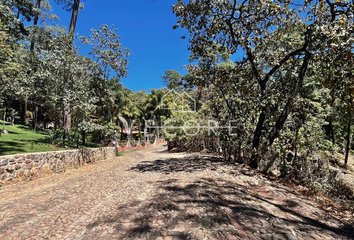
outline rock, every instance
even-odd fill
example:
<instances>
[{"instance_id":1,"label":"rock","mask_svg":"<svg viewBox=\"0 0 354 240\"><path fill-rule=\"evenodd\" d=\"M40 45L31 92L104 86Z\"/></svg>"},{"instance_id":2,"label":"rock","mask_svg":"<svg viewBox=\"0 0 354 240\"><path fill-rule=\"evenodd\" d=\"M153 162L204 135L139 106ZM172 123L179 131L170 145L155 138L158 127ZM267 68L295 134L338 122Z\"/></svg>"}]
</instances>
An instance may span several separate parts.
<instances>
[{"instance_id":1,"label":"rock","mask_svg":"<svg viewBox=\"0 0 354 240\"><path fill-rule=\"evenodd\" d=\"M272 240L272 234L265 234L261 235L262 239L267 240Z\"/></svg>"},{"instance_id":2,"label":"rock","mask_svg":"<svg viewBox=\"0 0 354 240\"><path fill-rule=\"evenodd\" d=\"M41 164L39 163L34 163L33 166L33 168L41 167Z\"/></svg>"},{"instance_id":3,"label":"rock","mask_svg":"<svg viewBox=\"0 0 354 240\"><path fill-rule=\"evenodd\" d=\"M38 168L34 168L31 170L34 175L37 175L40 171L40 169Z\"/></svg>"},{"instance_id":4,"label":"rock","mask_svg":"<svg viewBox=\"0 0 354 240\"><path fill-rule=\"evenodd\" d=\"M16 172L16 177L20 177L24 176L24 170L20 170Z\"/></svg>"},{"instance_id":5,"label":"rock","mask_svg":"<svg viewBox=\"0 0 354 240\"><path fill-rule=\"evenodd\" d=\"M278 169L273 169L275 170L271 170L270 173L271 175L276 176L280 176L281 173L280 172Z\"/></svg>"},{"instance_id":6,"label":"rock","mask_svg":"<svg viewBox=\"0 0 354 240\"><path fill-rule=\"evenodd\" d=\"M6 169L7 172L10 173L14 172L14 166L7 166Z\"/></svg>"},{"instance_id":7,"label":"rock","mask_svg":"<svg viewBox=\"0 0 354 240\"><path fill-rule=\"evenodd\" d=\"M235 233L235 235L236 235L244 239L245 238L247 238L248 234L245 232L241 230L237 230Z\"/></svg>"},{"instance_id":8,"label":"rock","mask_svg":"<svg viewBox=\"0 0 354 240\"><path fill-rule=\"evenodd\" d=\"M42 167L42 171L46 173L50 172L50 166L49 168L48 164L44 164Z\"/></svg>"},{"instance_id":9,"label":"rock","mask_svg":"<svg viewBox=\"0 0 354 240\"><path fill-rule=\"evenodd\" d=\"M31 171L29 170L25 170L24 172L24 176L28 178L32 175Z\"/></svg>"},{"instance_id":10,"label":"rock","mask_svg":"<svg viewBox=\"0 0 354 240\"><path fill-rule=\"evenodd\" d=\"M10 172L7 176L7 177L6 181L13 180L14 179L16 175L15 176L15 172L11 173Z\"/></svg>"},{"instance_id":11,"label":"rock","mask_svg":"<svg viewBox=\"0 0 354 240\"><path fill-rule=\"evenodd\" d=\"M238 240L239 238L233 235L229 234L227 236L227 240Z\"/></svg>"},{"instance_id":12,"label":"rock","mask_svg":"<svg viewBox=\"0 0 354 240\"><path fill-rule=\"evenodd\" d=\"M23 158L18 158L17 160L16 158L16 163L23 163Z\"/></svg>"},{"instance_id":13,"label":"rock","mask_svg":"<svg viewBox=\"0 0 354 240\"><path fill-rule=\"evenodd\" d=\"M5 159L1 161L0 166L7 166L9 162L9 160L7 159Z\"/></svg>"},{"instance_id":14,"label":"rock","mask_svg":"<svg viewBox=\"0 0 354 240\"><path fill-rule=\"evenodd\" d=\"M20 181L24 181L28 178L25 176L25 174L24 170L19 170L20 171L17 171L16 176Z\"/></svg>"},{"instance_id":15,"label":"rock","mask_svg":"<svg viewBox=\"0 0 354 240\"><path fill-rule=\"evenodd\" d=\"M276 234L274 237L275 240L287 240L287 237L286 237L281 234Z\"/></svg>"}]
</instances>

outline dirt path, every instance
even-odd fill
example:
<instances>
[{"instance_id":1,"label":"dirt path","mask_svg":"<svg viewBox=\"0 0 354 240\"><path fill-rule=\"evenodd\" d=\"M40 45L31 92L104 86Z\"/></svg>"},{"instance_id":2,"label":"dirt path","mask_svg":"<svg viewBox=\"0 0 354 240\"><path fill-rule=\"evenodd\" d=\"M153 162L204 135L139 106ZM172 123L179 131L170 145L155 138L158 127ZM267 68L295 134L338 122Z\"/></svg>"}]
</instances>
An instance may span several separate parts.
<instances>
[{"instance_id":1,"label":"dirt path","mask_svg":"<svg viewBox=\"0 0 354 240\"><path fill-rule=\"evenodd\" d=\"M315 202L284 186L278 186L267 180L254 174L243 166L232 167L224 165L219 159L204 155L180 153L166 153L164 146L131 153L122 157L75 169L26 183L6 186L0 191L0 239L153 239L230 239L354 239L353 217L346 222L342 222L317 207Z\"/></svg>"}]
</instances>

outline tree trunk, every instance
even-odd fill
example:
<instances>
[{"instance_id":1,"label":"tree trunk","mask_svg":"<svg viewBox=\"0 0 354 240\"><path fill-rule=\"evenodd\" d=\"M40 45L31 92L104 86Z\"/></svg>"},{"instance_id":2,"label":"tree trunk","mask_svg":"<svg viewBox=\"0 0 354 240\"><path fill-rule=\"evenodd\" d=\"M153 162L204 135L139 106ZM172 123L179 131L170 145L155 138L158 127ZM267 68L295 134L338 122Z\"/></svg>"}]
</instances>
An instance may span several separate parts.
<instances>
[{"instance_id":1,"label":"tree trunk","mask_svg":"<svg viewBox=\"0 0 354 240\"><path fill-rule=\"evenodd\" d=\"M79 141L80 135L78 130L77 140L77 144L76 148L79 149Z\"/></svg>"},{"instance_id":2,"label":"tree trunk","mask_svg":"<svg viewBox=\"0 0 354 240\"><path fill-rule=\"evenodd\" d=\"M252 148L257 150L260 144L260 139L262 131L263 126L265 121L265 110L267 109L263 108L261 113L259 117L259 118L256 129L254 135ZM255 154L252 154L250 164L249 164L251 168L257 169L258 167L258 157L257 153L253 153Z\"/></svg>"},{"instance_id":3,"label":"tree trunk","mask_svg":"<svg viewBox=\"0 0 354 240\"><path fill-rule=\"evenodd\" d=\"M345 167L347 167L348 163L349 152L350 148L350 141L351 129L352 113L350 108L349 113L349 118L347 132L347 139L346 148L345 163Z\"/></svg>"},{"instance_id":4,"label":"tree trunk","mask_svg":"<svg viewBox=\"0 0 354 240\"><path fill-rule=\"evenodd\" d=\"M196 109L194 110L198 111L200 107L200 102L202 95L202 87L199 87L199 92L198 97L196 103Z\"/></svg>"},{"instance_id":5,"label":"tree trunk","mask_svg":"<svg viewBox=\"0 0 354 240\"><path fill-rule=\"evenodd\" d=\"M15 119L15 114L14 112L12 116L11 114L11 125L14 126L15 124L14 125Z\"/></svg>"},{"instance_id":6,"label":"tree trunk","mask_svg":"<svg viewBox=\"0 0 354 240\"><path fill-rule=\"evenodd\" d=\"M257 149L259 147L261 134L263 125L265 121L265 110L267 109L262 109L262 111L259 117L256 129L254 134L253 143L252 147Z\"/></svg>"},{"instance_id":7,"label":"tree trunk","mask_svg":"<svg viewBox=\"0 0 354 240\"><path fill-rule=\"evenodd\" d=\"M54 130L52 140L52 145L55 145L55 136L57 128L57 122L55 119L54 123L54 127L53 132Z\"/></svg>"},{"instance_id":8,"label":"tree trunk","mask_svg":"<svg viewBox=\"0 0 354 240\"><path fill-rule=\"evenodd\" d=\"M274 142L274 141L279 135L282 128L292 109L294 99L299 93L302 87L304 78L306 73L310 58L310 54L306 54L298 76L298 80L291 95L290 95L288 100L284 108L275 125L268 135L268 146L271 146ZM263 115L264 111L262 111L258 121L256 130L254 135L253 144L253 148L258 148L260 143L261 130L263 126L265 118L265 114ZM258 163L259 157L257 153L252 155L250 165L253 168L258 168Z\"/></svg>"},{"instance_id":9,"label":"tree trunk","mask_svg":"<svg viewBox=\"0 0 354 240\"><path fill-rule=\"evenodd\" d=\"M72 9L72 13L69 30L69 35L71 36L72 40L72 45L73 43L77 19L79 11L80 0L74 0L73 8ZM71 130L71 118L70 103L66 102L64 108L65 108L65 112L64 113L66 117L65 118L65 131L70 132ZM68 81L68 77L67 76L66 81Z\"/></svg>"},{"instance_id":10,"label":"tree trunk","mask_svg":"<svg viewBox=\"0 0 354 240\"><path fill-rule=\"evenodd\" d=\"M20 17L20 8L18 8L18 10L16 18L19 19Z\"/></svg>"},{"instance_id":11,"label":"tree trunk","mask_svg":"<svg viewBox=\"0 0 354 240\"><path fill-rule=\"evenodd\" d=\"M309 62L310 58L310 54L306 54L304 58L302 66L301 66L299 74L297 83L295 85L294 89L287 102L284 108L275 125L268 136L268 145L271 146L276 138L279 136L281 129L282 129L285 122L292 110L294 98L298 95L301 89L303 84L303 80L305 76Z\"/></svg>"},{"instance_id":12,"label":"tree trunk","mask_svg":"<svg viewBox=\"0 0 354 240\"><path fill-rule=\"evenodd\" d=\"M5 126L6 114L6 106L3 111L4 111L3 116L3 132L5 130Z\"/></svg>"},{"instance_id":13,"label":"tree trunk","mask_svg":"<svg viewBox=\"0 0 354 240\"><path fill-rule=\"evenodd\" d=\"M62 143L64 147L65 145L65 141L66 129L66 125L65 127L66 123L66 119L65 108L64 106L63 113L63 118L64 116L63 123L64 123L63 130L63 134Z\"/></svg>"},{"instance_id":14,"label":"tree trunk","mask_svg":"<svg viewBox=\"0 0 354 240\"><path fill-rule=\"evenodd\" d=\"M85 138L86 136L85 131L82 131L82 143L84 147L85 145Z\"/></svg>"},{"instance_id":15,"label":"tree trunk","mask_svg":"<svg viewBox=\"0 0 354 240\"><path fill-rule=\"evenodd\" d=\"M65 145L66 140L65 142L66 136L66 132L64 129L63 134L62 143L64 147Z\"/></svg>"},{"instance_id":16,"label":"tree trunk","mask_svg":"<svg viewBox=\"0 0 354 240\"><path fill-rule=\"evenodd\" d=\"M38 115L38 105L35 106L34 119L34 131L36 132L37 123Z\"/></svg>"},{"instance_id":17,"label":"tree trunk","mask_svg":"<svg viewBox=\"0 0 354 240\"><path fill-rule=\"evenodd\" d=\"M76 25L78 14L79 12L80 0L74 0L74 4L73 4L71 20L70 22L69 33L73 39L74 36Z\"/></svg>"},{"instance_id":18,"label":"tree trunk","mask_svg":"<svg viewBox=\"0 0 354 240\"><path fill-rule=\"evenodd\" d=\"M28 97L26 96L24 108L24 120L26 120L26 118L28 107Z\"/></svg>"},{"instance_id":19,"label":"tree trunk","mask_svg":"<svg viewBox=\"0 0 354 240\"><path fill-rule=\"evenodd\" d=\"M67 132L71 132L71 124L72 126L71 121L72 123L71 119L71 116L70 103L66 103L64 109L65 107L65 131Z\"/></svg>"},{"instance_id":20,"label":"tree trunk","mask_svg":"<svg viewBox=\"0 0 354 240\"><path fill-rule=\"evenodd\" d=\"M38 24L39 17L39 13L37 13L34 18L33 26L34 28L34 33L36 30L36 28ZM32 36L30 48L31 51L35 50L34 49L35 44L34 37L35 36ZM35 8L36 7L38 9L40 9L41 4L41 0L37 0Z\"/></svg>"},{"instance_id":21,"label":"tree trunk","mask_svg":"<svg viewBox=\"0 0 354 240\"><path fill-rule=\"evenodd\" d=\"M121 137L120 139L122 142L123 138L123 124L121 122Z\"/></svg>"},{"instance_id":22,"label":"tree trunk","mask_svg":"<svg viewBox=\"0 0 354 240\"><path fill-rule=\"evenodd\" d=\"M333 145L335 145L335 139L333 125L333 115L332 115L331 114L329 121L330 133L332 140ZM335 100L333 90L331 94L332 98L332 101L330 105L332 112L332 114L333 114L334 110L334 104Z\"/></svg>"}]
</instances>

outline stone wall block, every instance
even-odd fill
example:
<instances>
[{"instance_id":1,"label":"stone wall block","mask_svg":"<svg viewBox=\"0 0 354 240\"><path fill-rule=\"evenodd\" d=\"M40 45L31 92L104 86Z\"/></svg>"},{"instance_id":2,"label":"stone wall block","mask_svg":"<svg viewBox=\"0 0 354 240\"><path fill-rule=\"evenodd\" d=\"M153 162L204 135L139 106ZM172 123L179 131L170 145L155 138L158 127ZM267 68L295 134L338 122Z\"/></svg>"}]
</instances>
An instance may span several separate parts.
<instances>
[{"instance_id":1,"label":"stone wall block","mask_svg":"<svg viewBox=\"0 0 354 240\"><path fill-rule=\"evenodd\" d=\"M16 178L17 178L21 181L23 181L27 179L27 177L25 177L24 172L26 171L22 170L20 170L16 172Z\"/></svg>"},{"instance_id":2,"label":"stone wall block","mask_svg":"<svg viewBox=\"0 0 354 240\"><path fill-rule=\"evenodd\" d=\"M33 163L33 166L34 168L41 167L42 164L40 163Z\"/></svg>"},{"instance_id":3,"label":"stone wall block","mask_svg":"<svg viewBox=\"0 0 354 240\"><path fill-rule=\"evenodd\" d=\"M3 183L7 177L7 173L8 174L5 170L5 173L1 174L0 179Z\"/></svg>"},{"instance_id":4,"label":"stone wall block","mask_svg":"<svg viewBox=\"0 0 354 240\"><path fill-rule=\"evenodd\" d=\"M50 166L48 164L44 164L43 166L42 164L41 170L42 172L47 173L50 171Z\"/></svg>"},{"instance_id":5,"label":"stone wall block","mask_svg":"<svg viewBox=\"0 0 354 240\"><path fill-rule=\"evenodd\" d=\"M13 180L15 178L16 174L15 172L11 172L13 173L8 173L6 180L7 181Z\"/></svg>"},{"instance_id":6,"label":"stone wall block","mask_svg":"<svg viewBox=\"0 0 354 240\"><path fill-rule=\"evenodd\" d=\"M15 167L12 165L8 165L8 167L7 165L5 170L7 171L5 172L12 173L15 171Z\"/></svg>"},{"instance_id":7,"label":"stone wall block","mask_svg":"<svg viewBox=\"0 0 354 240\"><path fill-rule=\"evenodd\" d=\"M31 172L32 172L33 175L38 175L39 171L40 173L40 168L32 168Z\"/></svg>"},{"instance_id":8,"label":"stone wall block","mask_svg":"<svg viewBox=\"0 0 354 240\"><path fill-rule=\"evenodd\" d=\"M0 167L5 166L7 166L9 162L9 160L8 159L4 159L0 161Z\"/></svg>"},{"instance_id":9,"label":"stone wall block","mask_svg":"<svg viewBox=\"0 0 354 240\"><path fill-rule=\"evenodd\" d=\"M32 172L29 170L24 170L24 176L28 178L32 176Z\"/></svg>"},{"instance_id":10,"label":"stone wall block","mask_svg":"<svg viewBox=\"0 0 354 240\"><path fill-rule=\"evenodd\" d=\"M30 163L26 165L26 167L29 171L30 170L33 168L33 165L34 164Z\"/></svg>"}]
</instances>

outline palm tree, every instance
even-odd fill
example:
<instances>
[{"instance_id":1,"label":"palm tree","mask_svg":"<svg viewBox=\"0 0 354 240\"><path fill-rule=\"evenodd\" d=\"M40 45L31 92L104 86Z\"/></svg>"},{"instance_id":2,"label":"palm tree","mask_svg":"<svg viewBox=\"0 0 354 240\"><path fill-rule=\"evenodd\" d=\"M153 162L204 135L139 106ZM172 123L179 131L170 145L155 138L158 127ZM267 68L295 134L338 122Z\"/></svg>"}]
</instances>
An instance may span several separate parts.
<instances>
[{"instance_id":1,"label":"palm tree","mask_svg":"<svg viewBox=\"0 0 354 240\"><path fill-rule=\"evenodd\" d=\"M148 97L145 103L145 106L148 119L150 119L156 121L158 125L161 123L161 117L164 116L168 117L169 114L170 116L170 112L162 109L162 99L165 94L165 91L161 89L155 90L157 89L151 89L150 92L151 92ZM158 138L159 138L159 128L156 129Z\"/></svg>"}]
</instances>

